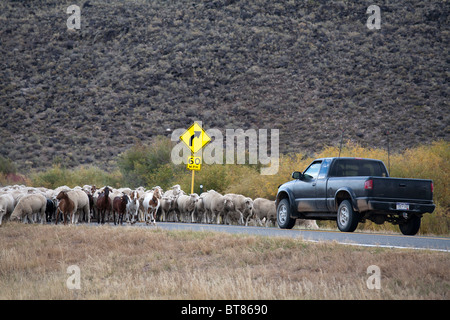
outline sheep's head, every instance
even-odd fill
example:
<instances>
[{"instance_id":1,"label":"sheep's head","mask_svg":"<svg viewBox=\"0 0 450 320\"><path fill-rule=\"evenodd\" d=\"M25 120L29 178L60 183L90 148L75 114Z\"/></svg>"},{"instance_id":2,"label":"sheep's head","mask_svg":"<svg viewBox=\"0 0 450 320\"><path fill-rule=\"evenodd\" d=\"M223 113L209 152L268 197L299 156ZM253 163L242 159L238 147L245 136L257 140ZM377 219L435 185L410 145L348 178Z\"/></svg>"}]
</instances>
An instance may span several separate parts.
<instances>
[{"instance_id":1,"label":"sheep's head","mask_svg":"<svg viewBox=\"0 0 450 320\"><path fill-rule=\"evenodd\" d=\"M67 197L67 192L65 191L60 191L56 198L58 200L60 200Z\"/></svg>"},{"instance_id":2,"label":"sheep's head","mask_svg":"<svg viewBox=\"0 0 450 320\"><path fill-rule=\"evenodd\" d=\"M224 203L224 207L228 210L234 210L234 204L232 200L230 198L226 197L225 196Z\"/></svg>"},{"instance_id":3,"label":"sheep's head","mask_svg":"<svg viewBox=\"0 0 450 320\"><path fill-rule=\"evenodd\" d=\"M20 217L15 215L11 215L10 220L10 221L15 222L21 222L22 218Z\"/></svg>"},{"instance_id":4,"label":"sheep's head","mask_svg":"<svg viewBox=\"0 0 450 320\"><path fill-rule=\"evenodd\" d=\"M245 201L246 208L249 210L252 210L253 206L253 200L250 198L246 198Z\"/></svg>"}]
</instances>

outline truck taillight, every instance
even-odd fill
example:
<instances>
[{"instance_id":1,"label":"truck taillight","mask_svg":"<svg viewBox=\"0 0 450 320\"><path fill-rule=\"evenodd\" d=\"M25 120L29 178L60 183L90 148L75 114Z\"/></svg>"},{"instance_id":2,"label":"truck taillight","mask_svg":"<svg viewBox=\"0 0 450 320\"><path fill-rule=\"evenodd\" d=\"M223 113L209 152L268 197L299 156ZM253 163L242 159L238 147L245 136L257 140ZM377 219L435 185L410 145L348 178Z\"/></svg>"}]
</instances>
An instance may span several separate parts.
<instances>
[{"instance_id":1,"label":"truck taillight","mask_svg":"<svg viewBox=\"0 0 450 320\"><path fill-rule=\"evenodd\" d=\"M373 180L366 180L364 184L364 189L368 190L372 190L373 188Z\"/></svg>"},{"instance_id":2,"label":"truck taillight","mask_svg":"<svg viewBox=\"0 0 450 320\"><path fill-rule=\"evenodd\" d=\"M433 194L434 190L434 185L432 181L431 183L431 191Z\"/></svg>"}]
</instances>

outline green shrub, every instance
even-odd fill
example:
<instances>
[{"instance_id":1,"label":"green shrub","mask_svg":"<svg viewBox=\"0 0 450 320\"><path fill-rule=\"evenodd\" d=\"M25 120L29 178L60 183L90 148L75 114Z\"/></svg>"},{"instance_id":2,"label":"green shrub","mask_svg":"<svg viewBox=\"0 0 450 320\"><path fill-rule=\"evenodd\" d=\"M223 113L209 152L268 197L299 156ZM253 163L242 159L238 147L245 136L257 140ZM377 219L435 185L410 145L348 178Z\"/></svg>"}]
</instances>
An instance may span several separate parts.
<instances>
[{"instance_id":1,"label":"green shrub","mask_svg":"<svg viewBox=\"0 0 450 320\"><path fill-rule=\"evenodd\" d=\"M107 185L118 188L122 185L122 174L117 170L109 173L97 167L90 166L86 167L82 166L74 169L67 169L59 165L55 165L46 171L33 173L31 175L31 185L37 187L44 187L54 189L60 186L66 185L72 188L76 186L82 186L86 184L101 186Z\"/></svg>"},{"instance_id":2,"label":"green shrub","mask_svg":"<svg viewBox=\"0 0 450 320\"><path fill-rule=\"evenodd\" d=\"M15 174L17 170L16 167L16 166L11 160L0 155L0 174L8 174L12 173Z\"/></svg>"},{"instance_id":3,"label":"green shrub","mask_svg":"<svg viewBox=\"0 0 450 320\"><path fill-rule=\"evenodd\" d=\"M176 183L174 181L178 171L181 170L181 166L174 165L171 160L171 153L173 145L170 139L166 137L158 136L150 146L145 145L138 143L123 153L119 155L117 163L120 170L123 176L123 184L132 188L143 186L152 187L158 185L163 188L167 188Z\"/></svg>"}]
</instances>

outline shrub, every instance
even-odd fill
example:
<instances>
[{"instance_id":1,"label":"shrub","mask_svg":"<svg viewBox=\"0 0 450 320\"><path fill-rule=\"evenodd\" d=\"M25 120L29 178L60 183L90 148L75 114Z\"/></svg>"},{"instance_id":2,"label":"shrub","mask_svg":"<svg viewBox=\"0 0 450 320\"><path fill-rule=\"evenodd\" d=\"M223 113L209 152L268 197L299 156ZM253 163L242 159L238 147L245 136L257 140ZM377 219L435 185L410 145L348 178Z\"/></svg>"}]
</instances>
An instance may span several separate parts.
<instances>
[{"instance_id":1,"label":"shrub","mask_svg":"<svg viewBox=\"0 0 450 320\"><path fill-rule=\"evenodd\" d=\"M46 171L33 173L31 175L31 185L37 187L44 187L54 189L62 185L66 185L72 188L76 186L82 186L86 184L101 186L107 185L118 188L122 185L122 174L117 170L110 173L102 170L101 168L91 166L87 167L81 166L74 169L67 169L59 165L55 165Z\"/></svg>"},{"instance_id":2,"label":"shrub","mask_svg":"<svg viewBox=\"0 0 450 320\"><path fill-rule=\"evenodd\" d=\"M170 162L170 156L171 148L170 139L163 137L157 137L150 147L139 142L123 153L119 155L117 164L124 177L124 183L128 185L137 187L141 185L145 185L148 179L147 175L156 172L160 166Z\"/></svg>"},{"instance_id":3,"label":"shrub","mask_svg":"<svg viewBox=\"0 0 450 320\"><path fill-rule=\"evenodd\" d=\"M123 180L124 184L130 187L146 186L151 187L158 185L164 188L170 187L174 182L177 173L182 167L175 165L171 162L171 151L173 146L171 140L166 137L158 136L150 146L144 145L141 142L136 144L131 148L118 156L118 166L123 176Z\"/></svg>"},{"instance_id":4,"label":"shrub","mask_svg":"<svg viewBox=\"0 0 450 320\"><path fill-rule=\"evenodd\" d=\"M2 174L6 175L11 173L15 174L17 169L16 168L15 164L9 159L2 156L0 156L0 174Z\"/></svg>"}]
</instances>

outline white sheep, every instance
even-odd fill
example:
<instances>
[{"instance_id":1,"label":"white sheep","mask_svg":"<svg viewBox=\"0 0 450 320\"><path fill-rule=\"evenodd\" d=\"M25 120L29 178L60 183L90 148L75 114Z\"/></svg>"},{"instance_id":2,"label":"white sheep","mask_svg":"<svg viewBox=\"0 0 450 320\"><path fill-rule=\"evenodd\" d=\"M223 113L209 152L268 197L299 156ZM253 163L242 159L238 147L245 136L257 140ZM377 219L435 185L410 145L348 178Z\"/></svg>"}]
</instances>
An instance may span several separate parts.
<instances>
[{"instance_id":1,"label":"white sheep","mask_svg":"<svg viewBox=\"0 0 450 320\"><path fill-rule=\"evenodd\" d=\"M14 199L12 195L8 194L5 194L0 196L0 225L1 227L3 216L7 219L14 209Z\"/></svg>"},{"instance_id":2,"label":"white sheep","mask_svg":"<svg viewBox=\"0 0 450 320\"><path fill-rule=\"evenodd\" d=\"M90 212L89 199L86 193L82 190L71 190L73 191L68 191L67 194L70 200L74 201L74 209L73 213L71 213L72 218L72 223L76 224L78 222L79 216L79 212L76 211L81 211L85 214L84 215L88 217L88 223L90 223Z\"/></svg>"},{"instance_id":3,"label":"white sheep","mask_svg":"<svg viewBox=\"0 0 450 320\"><path fill-rule=\"evenodd\" d=\"M45 217L45 213L47 201L45 197L41 194L28 194L21 197L14 209L11 215L11 221L17 220L25 222L24 218L26 217L30 221L34 223L33 214L40 214L40 218L42 225L46 221Z\"/></svg>"}]
</instances>

